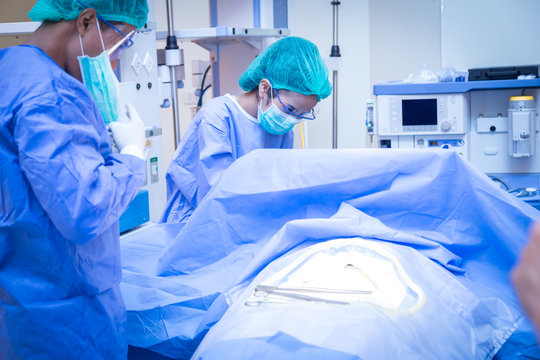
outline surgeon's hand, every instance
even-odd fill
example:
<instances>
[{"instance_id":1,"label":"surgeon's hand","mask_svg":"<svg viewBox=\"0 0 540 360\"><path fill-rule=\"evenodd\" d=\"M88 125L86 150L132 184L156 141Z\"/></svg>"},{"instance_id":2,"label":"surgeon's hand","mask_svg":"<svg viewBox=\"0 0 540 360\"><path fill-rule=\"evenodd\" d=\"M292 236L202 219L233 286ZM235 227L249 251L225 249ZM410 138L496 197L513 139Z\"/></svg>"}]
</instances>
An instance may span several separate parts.
<instances>
[{"instance_id":1,"label":"surgeon's hand","mask_svg":"<svg viewBox=\"0 0 540 360\"><path fill-rule=\"evenodd\" d=\"M133 105L128 103L126 106L126 115L120 115L118 121L109 123L109 126L114 140L121 153L136 156L144 160L145 158L144 154L145 138L145 128L144 124Z\"/></svg>"},{"instance_id":2,"label":"surgeon's hand","mask_svg":"<svg viewBox=\"0 0 540 360\"><path fill-rule=\"evenodd\" d=\"M516 289L519 298L523 307L531 319L536 328L538 334L540 335L540 223L534 227L529 243L523 253L520 261L514 270L512 276L512 281Z\"/></svg>"}]
</instances>

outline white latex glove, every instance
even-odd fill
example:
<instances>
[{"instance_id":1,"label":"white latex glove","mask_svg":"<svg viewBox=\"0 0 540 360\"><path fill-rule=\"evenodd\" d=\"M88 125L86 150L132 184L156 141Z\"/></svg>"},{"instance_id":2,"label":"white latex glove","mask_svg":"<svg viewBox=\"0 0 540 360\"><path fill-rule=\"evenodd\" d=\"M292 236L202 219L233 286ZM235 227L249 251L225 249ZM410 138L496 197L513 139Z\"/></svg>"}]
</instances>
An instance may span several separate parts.
<instances>
[{"instance_id":1,"label":"white latex glove","mask_svg":"<svg viewBox=\"0 0 540 360\"><path fill-rule=\"evenodd\" d=\"M144 160L145 132L145 128L144 124L133 105L128 103L126 106L126 115L119 115L118 121L112 122L109 125L114 140L121 153L136 156Z\"/></svg>"}]
</instances>

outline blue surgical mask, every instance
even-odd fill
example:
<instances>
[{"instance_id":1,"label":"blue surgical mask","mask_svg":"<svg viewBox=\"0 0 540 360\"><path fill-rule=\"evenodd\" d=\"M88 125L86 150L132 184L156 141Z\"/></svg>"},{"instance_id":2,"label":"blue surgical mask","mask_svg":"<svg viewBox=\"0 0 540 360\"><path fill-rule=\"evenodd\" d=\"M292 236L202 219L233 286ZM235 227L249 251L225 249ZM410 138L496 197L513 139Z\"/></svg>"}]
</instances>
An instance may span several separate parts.
<instances>
[{"instance_id":1,"label":"blue surgical mask","mask_svg":"<svg viewBox=\"0 0 540 360\"><path fill-rule=\"evenodd\" d=\"M118 116L117 104L118 88L118 81L112 69L109 59L109 53L105 49L99 26L99 22L96 20L103 49L102 53L94 58L84 54L81 36L80 38L82 55L77 58L80 66L82 80L95 102L106 124L117 120Z\"/></svg>"},{"instance_id":2,"label":"blue surgical mask","mask_svg":"<svg viewBox=\"0 0 540 360\"><path fill-rule=\"evenodd\" d=\"M264 112L259 104L258 108L258 119L260 124L264 129L267 132L271 134L278 135L284 134L290 131L299 121L295 119L291 116L285 113L276 106L273 101L273 95L272 97L272 105ZM272 94L273 89L269 90Z\"/></svg>"}]
</instances>

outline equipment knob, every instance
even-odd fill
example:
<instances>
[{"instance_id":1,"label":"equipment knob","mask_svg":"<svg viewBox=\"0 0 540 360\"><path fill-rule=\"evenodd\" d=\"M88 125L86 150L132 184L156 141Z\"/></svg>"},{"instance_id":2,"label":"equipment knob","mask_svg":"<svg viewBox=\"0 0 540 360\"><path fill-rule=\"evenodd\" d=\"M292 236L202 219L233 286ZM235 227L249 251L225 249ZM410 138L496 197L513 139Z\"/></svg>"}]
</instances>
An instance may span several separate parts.
<instances>
[{"instance_id":1,"label":"equipment knob","mask_svg":"<svg viewBox=\"0 0 540 360\"><path fill-rule=\"evenodd\" d=\"M452 126L450 122L448 121L443 121L441 124L441 130L445 132L449 131L450 130Z\"/></svg>"}]
</instances>

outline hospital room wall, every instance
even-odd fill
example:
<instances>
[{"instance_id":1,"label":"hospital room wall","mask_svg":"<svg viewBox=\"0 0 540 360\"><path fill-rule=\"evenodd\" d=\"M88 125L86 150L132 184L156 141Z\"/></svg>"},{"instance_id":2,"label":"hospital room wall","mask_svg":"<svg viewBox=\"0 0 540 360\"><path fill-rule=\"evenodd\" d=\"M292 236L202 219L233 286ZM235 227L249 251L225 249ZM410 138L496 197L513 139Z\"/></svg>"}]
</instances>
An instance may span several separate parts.
<instances>
[{"instance_id":1,"label":"hospital room wall","mask_svg":"<svg viewBox=\"0 0 540 360\"><path fill-rule=\"evenodd\" d=\"M540 0L442 0L444 7L442 22L442 60L445 65L450 63L459 68L465 69L479 67L523 65L540 64L540 47L539 43L540 35L539 17L540 11Z\"/></svg>"},{"instance_id":2,"label":"hospital room wall","mask_svg":"<svg viewBox=\"0 0 540 360\"><path fill-rule=\"evenodd\" d=\"M400 0L370 0L369 16L370 20L370 85L387 81L406 79L409 73L414 72L425 64L434 71L443 66L451 66L465 70L475 67L539 64L540 56L538 16L540 12L540 2L536 0L409 0L405 2Z\"/></svg>"},{"instance_id":3,"label":"hospital room wall","mask_svg":"<svg viewBox=\"0 0 540 360\"><path fill-rule=\"evenodd\" d=\"M440 21L440 0L370 0L369 8L370 26L370 43L369 47L370 69L370 94L374 84L382 82L405 79L411 73L419 69L424 65L435 70L439 68L441 60Z\"/></svg>"}]
</instances>

